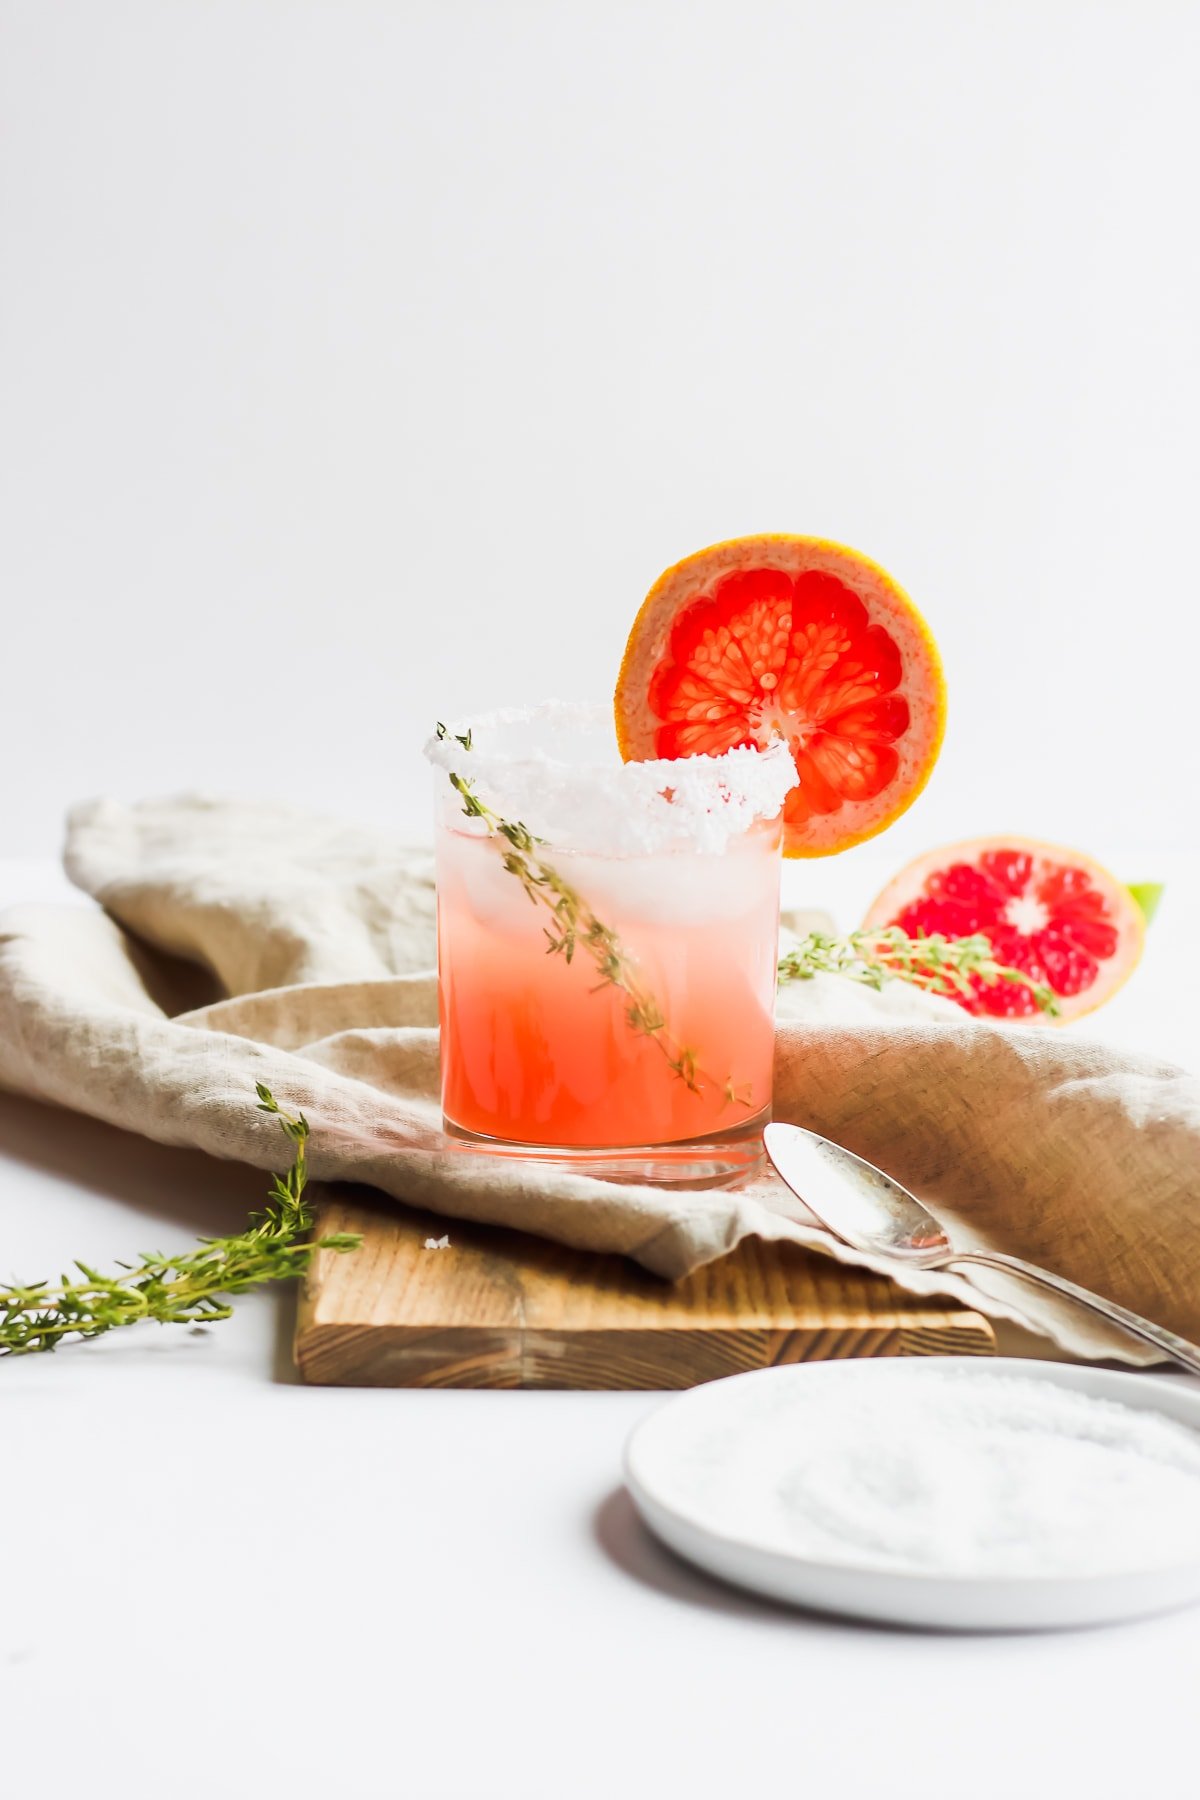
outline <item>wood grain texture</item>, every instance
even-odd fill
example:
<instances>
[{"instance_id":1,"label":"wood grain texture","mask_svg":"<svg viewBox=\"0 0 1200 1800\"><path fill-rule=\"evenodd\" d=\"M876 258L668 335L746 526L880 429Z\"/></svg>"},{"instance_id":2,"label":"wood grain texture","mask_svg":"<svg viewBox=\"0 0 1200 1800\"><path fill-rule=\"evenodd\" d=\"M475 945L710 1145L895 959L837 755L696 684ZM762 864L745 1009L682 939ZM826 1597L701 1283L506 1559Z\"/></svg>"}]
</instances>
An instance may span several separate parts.
<instances>
[{"instance_id":1,"label":"wood grain texture","mask_svg":"<svg viewBox=\"0 0 1200 1800\"><path fill-rule=\"evenodd\" d=\"M664 1282L619 1257L598 1257L510 1231L469 1225L371 1199L360 1191L327 1193L318 1204L318 1231L361 1231L364 1245L352 1255L318 1254L299 1307L295 1352L303 1379L316 1384L410 1387L672 1389L779 1363L853 1356L992 1354L996 1345L987 1319L946 1299L908 1295L881 1277L849 1269L795 1246L752 1241L676 1285ZM424 1249L426 1238L450 1237L448 1250Z\"/></svg>"}]
</instances>

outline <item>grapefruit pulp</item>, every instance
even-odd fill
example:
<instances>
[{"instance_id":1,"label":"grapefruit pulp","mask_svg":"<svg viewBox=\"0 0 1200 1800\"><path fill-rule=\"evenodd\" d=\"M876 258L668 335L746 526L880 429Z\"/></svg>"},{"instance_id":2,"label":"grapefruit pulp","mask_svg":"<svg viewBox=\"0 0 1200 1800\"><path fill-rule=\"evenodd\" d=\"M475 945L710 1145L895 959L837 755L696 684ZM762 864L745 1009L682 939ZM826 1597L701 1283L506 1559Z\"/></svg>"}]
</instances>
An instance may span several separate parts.
<instances>
[{"instance_id":1,"label":"grapefruit pulp","mask_svg":"<svg viewBox=\"0 0 1200 1800\"><path fill-rule=\"evenodd\" d=\"M911 936L942 934L953 939L980 933L990 940L997 961L1049 986L1056 995L1061 1021L1090 1011L1107 1001L1133 970L1142 952L1145 919L1132 893L1104 868L1079 852L1019 837L990 837L967 841L932 851L910 863L878 896L863 922L869 927L897 925ZM1010 982L986 983L974 976L972 995L955 996L970 1013L1035 1022L1045 1019L1028 987Z\"/></svg>"},{"instance_id":2,"label":"grapefruit pulp","mask_svg":"<svg viewBox=\"0 0 1200 1800\"><path fill-rule=\"evenodd\" d=\"M784 806L784 854L803 858L831 854L878 834L910 805L929 778L944 734L945 684L933 636L910 600L882 569L856 551L814 538L779 534L735 539L698 552L666 571L649 593L630 632L617 684L615 706L617 737L624 760L669 759L768 743L776 733L785 735L796 761L797 781Z\"/></svg>"}]
</instances>

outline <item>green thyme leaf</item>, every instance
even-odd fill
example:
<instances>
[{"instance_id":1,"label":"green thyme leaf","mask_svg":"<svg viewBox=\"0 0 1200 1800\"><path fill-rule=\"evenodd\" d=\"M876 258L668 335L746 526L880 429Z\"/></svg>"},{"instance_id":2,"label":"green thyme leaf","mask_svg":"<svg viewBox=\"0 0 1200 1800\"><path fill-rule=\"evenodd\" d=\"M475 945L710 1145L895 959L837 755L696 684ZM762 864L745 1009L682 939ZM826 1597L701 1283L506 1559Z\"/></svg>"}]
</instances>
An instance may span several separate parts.
<instances>
[{"instance_id":1,"label":"green thyme leaf","mask_svg":"<svg viewBox=\"0 0 1200 1800\"><path fill-rule=\"evenodd\" d=\"M972 996L977 984L1015 983L1027 987L1040 1010L1053 1017L1059 1012L1056 996L1050 986L1033 981L1024 972L998 963L989 939L982 933L954 940L938 934L913 938L896 926L855 931L842 938L812 932L779 961L780 982L810 979L820 973L834 973L878 989L889 979L901 979L924 990L950 998Z\"/></svg>"},{"instance_id":2,"label":"green thyme leaf","mask_svg":"<svg viewBox=\"0 0 1200 1800\"><path fill-rule=\"evenodd\" d=\"M36 1282L0 1288L0 1356L55 1350L64 1338L89 1339L115 1328L148 1320L166 1324L206 1324L229 1317L232 1310L223 1296L241 1294L271 1281L296 1279L305 1273L317 1249L345 1252L359 1247L360 1236L340 1232L314 1241L311 1236L313 1218L306 1201L308 1124L304 1116L284 1113L266 1085L257 1082L258 1110L276 1117L286 1138L296 1147L294 1161L284 1176L274 1178L264 1210L251 1216L243 1232L223 1238L202 1238L194 1249L174 1256L148 1252L133 1264L118 1263L122 1273L108 1277L78 1260L75 1265L83 1279L73 1280L64 1274L57 1286Z\"/></svg>"}]
</instances>

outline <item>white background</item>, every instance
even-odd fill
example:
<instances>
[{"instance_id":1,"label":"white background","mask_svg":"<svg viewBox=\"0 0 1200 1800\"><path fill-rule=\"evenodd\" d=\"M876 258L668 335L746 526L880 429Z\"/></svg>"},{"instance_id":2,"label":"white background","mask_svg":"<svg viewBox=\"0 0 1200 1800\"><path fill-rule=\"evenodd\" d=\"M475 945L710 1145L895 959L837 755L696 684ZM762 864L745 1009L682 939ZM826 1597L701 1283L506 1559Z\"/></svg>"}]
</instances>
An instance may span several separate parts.
<instances>
[{"instance_id":1,"label":"white background","mask_svg":"<svg viewBox=\"0 0 1200 1800\"><path fill-rule=\"evenodd\" d=\"M925 610L946 652L953 714L941 772L888 844L895 863L929 844L996 828L1055 837L1104 856L1172 843L1194 811L1196 670L1200 663L1195 526L1200 234L1194 229L1200 8L1166 1L803 5L352 0L2 0L0 52L0 587L6 655L0 750L4 841L15 853L53 852L68 801L103 788L125 797L188 786L277 794L426 831L426 787L410 770L431 718L499 700L608 694L637 603L662 567L709 541L757 529L807 530L851 542L885 563Z\"/></svg>"},{"instance_id":2,"label":"white background","mask_svg":"<svg viewBox=\"0 0 1200 1800\"><path fill-rule=\"evenodd\" d=\"M506 699L607 693L636 604L662 566L712 539L759 529L814 531L856 544L892 569L926 611L947 656L953 715L940 773L889 838L803 873L813 899L854 911L889 868L930 843L996 828L1063 838L1138 876L1179 873L1138 975L1095 1028L1186 1060L1200 994L1193 942L1196 736L1197 91L1200 8L1157 3L470 4L350 0L0 0L0 856L0 901L62 894L50 863L70 799L194 786L277 795L426 831L427 785L415 753L432 717ZM1181 1792L1193 1763L1199 1614L1065 1637L957 1640L861 1630L779 1612L687 1573L641 1533L619 1491L621 1441L653 1397L317 1392L289 1382L287 1306L259 1294L210 1335L133 1334L0 1369L0 1764L14 1793L73 1784L95 1794L558 1800L777 1795L907 1796ZM232 1228L259 1194L260 1178L0 1095L0 1272L30 1275Z\"/></svg>"}]
</instances>

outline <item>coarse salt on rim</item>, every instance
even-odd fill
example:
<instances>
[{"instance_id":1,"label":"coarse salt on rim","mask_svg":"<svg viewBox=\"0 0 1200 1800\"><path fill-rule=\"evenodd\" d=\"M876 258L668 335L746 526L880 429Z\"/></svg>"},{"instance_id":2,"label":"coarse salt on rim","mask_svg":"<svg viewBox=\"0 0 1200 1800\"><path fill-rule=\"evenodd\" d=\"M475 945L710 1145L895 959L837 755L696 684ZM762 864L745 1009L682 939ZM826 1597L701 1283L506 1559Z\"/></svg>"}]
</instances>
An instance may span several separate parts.
<instances>
[{"instance_id":1,"label":"coarse salt on rim","mask_svg":"<svg viewBox=\"0 0 1200 1800\"><path fill-rule=\"evenodd\" d=\"M533 707L497 709L449 727L445 737L433 736L424 747L425 756L436 768L470 781L479 800L505 819L518 820L551 845L602 855L625 856L677 851L720 854L759 821L776 817L797 777L788 744L780 738L764 749L740 746L718 756L700 755L672 760L620 761L609 707L551 700ZM468 833L486 829L458 812L459 803L447 784L445 823ZM457 740L471 734L469 751Z\"/></svg>"}]
</instances>

